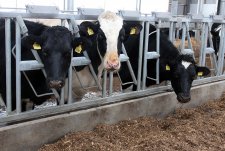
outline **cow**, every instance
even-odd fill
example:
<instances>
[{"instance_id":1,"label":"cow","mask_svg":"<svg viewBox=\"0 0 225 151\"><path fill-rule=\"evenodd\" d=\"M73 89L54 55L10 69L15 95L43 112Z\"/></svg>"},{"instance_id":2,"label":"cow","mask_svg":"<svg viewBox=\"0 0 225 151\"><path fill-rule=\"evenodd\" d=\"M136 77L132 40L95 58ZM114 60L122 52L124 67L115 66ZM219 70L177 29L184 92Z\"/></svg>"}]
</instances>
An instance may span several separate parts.
<instances>
[{"instance_id":1,"label":"cow","mask_svg":"<svg viewBox=\"0 0 225 151\"><path fill-rule=\"evenodd\" d=\"M139 33L142 27L136 29L136 26L134 27L129 26L129 27L125 24L121 17L112 12L108 11L106 11L99 15L98 20L93 22L87 21L82 22L79 26L78 25L79 29L80 36L85 38L88 39L92 46L85 50L88 54L94 68L95 72L98 76L99 81L101 80L101 76L104 69L108 71L117 71L120 69L120 65L119 54L121 54L122 48L122 42L124 42L129 36L134 34L134 35ZM78 72L84 69L84 65L79 67L75 67ZM82 53L80 54L76 54L76 56L80 56L83 55Z\"/></svg>"},{"instance_id":2,"label":"cow","mask_svg":"<svg viewBox=\"0 0 225 151\"><path fill-rule=\"evenodd\" d=\"M192 56L188 54L181 54L168 38L169 37L162 32L160 34L160 57L159 68L160 74L159 81L161 82L167 80L171 81L172 87L177 96L177 100L180 102L185 103L191 100L190 91L192 83L196 76L205 76L209 74L210 70L206 67L201 67L197 66ZM128 56L129 56L132 67L136 76L137 76L138 66L138 59L139 39L139 35L132 35L123 43L127 51ZM148 60L147 65L147 76L152 78L156 78L156 59L151 59L153 60ZM121 68L119 72L122 82L125 83L133 80L132 79L129 73L128 69L126 65L122 63ZM148 52L156 51L156 33L154 33L149 36L148 47ZM156 84L156 81L146 78L146 87L151 85ZM156 30L155 26L150 25L150 33ZM132 84L123 85L124 90ZM133 90L136 90L136 85L133 85Z\"/></svg>"},{"instance_id":3,"label":"cow","mask_svg":"<svg viewBox=\"0 0 225 151\"><path fill-rule=\"evenodd\" d=\"M34 70L25 72L28 77L36 90L38 94L46 93L51 92L49 88L53 88L59 91L64 86L65 80L68 74L68 71L71 61L72 50L76 50L81 45L85 48L89 43L83 38L75 38L67 28L60 26L56 26L50 27L42 24L29 21L25 21L25 24L28 29L28 36L21 39L21 60L33 60L35 59L31 51L32 48L37 51L44 66L44 69L46 73L46 79L41 70ZM4 101L6 101L6 70L5 47L5 26L3 18L0 21L1 26L0 27L0 59L0 92ZM28 82L24 76L22 73L21 80L21 98L29 98L36 104L40 104L52 96L37 97L32 90ZM15 79L17 78L16 75L15 57L12 56L11 66L12 72L12 109L15 109L16 100ZM13 47L15 44L15 23L11 20L11 46Z\"/></svg>"}]
</instances>

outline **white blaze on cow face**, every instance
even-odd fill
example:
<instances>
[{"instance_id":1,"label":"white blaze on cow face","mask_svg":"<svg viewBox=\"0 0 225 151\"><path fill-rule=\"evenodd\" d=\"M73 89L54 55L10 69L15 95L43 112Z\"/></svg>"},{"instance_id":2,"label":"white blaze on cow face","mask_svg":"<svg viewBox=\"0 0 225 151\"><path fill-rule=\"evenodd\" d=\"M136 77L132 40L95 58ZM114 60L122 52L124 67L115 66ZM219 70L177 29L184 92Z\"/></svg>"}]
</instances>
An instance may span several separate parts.
<instances>
[{"instance_id":1,"label":"white blaze on cow face","mask_svg":"<svg viewBox=\"0 0 225 151\"><path fill-rule=\"evenodd\" d=\"M182 60L182 64L185 68L186 70L192 63L191 62L183 61Z\"/></svg>"},{"instance_id":2,"label":"white blaze on cow face","mask_svg":"<svg viewBox=\"0 0 225 151\"><path fill-rule=\"evenodd\" d=\"M103 64L105 69L112 70L118 70L120 67L120 62L118 54L118 47L117 49L118 39L119 33L122 28L123 24L123 22L122 18L118 16L115 13L108 11L104 12L98 17L99 24L100 22L100 27L104 34L105 34L107 47L106 48L106 53L104 57L104 60Z\"/></svg>"}]
</instances>

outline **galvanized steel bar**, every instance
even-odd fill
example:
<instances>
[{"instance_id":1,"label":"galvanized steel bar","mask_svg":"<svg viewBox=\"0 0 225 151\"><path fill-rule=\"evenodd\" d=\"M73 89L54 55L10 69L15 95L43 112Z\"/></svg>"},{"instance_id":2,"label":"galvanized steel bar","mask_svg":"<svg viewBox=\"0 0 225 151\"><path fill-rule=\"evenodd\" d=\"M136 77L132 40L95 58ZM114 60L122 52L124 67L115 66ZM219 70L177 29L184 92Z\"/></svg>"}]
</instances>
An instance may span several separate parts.
<instances>
[{"instance_id":1,"label":"galvanized steel bar","mask_svg":"<svg viewBox=\"0 0 225 151\"><path fill-rule=\"evenodd\" d=\"M159 20L158 25L158 27L156 29L156 50L159 55L160 53L160 34L161 20ZM156 84L159 84L159 57L156 62Z\"/></svg>"},{"instance_id":2,"label":"galvanized steel bar","mask_svg":"<svg viewBox=\"0 0 225 151\"><path fill-rule=\"evenodd\" d=\"M21 53L21 38L20 27L17 21L16 22L16 110L17 114L21 112L21 106L22 108L21 103L21 74L20 69Z\"/></svg>"},{"instance_id":3,"label":"galvanized steel bar","mask_svg":"<svg viewBox=\"0 0 225 151\"><path fill-rule=\"evenodd\" d=\"M11 112L12 110L12 94L11 77L11 23L10 25L11 20L8 18L6 18L5 21L5 50L6 66L6 98L7 112Z\"/></svg>"},{"instance_id":4,"label":"galvanized steel bar","mask_svg":"<svg viewBox=\"0 0 225 151\"><path fill-rule=\"evenodd\" d=\"M62 105L64 104L65 92L65 88L66 84L62 89L61 87L61 92L60 97L61 95L59 104Z\"/></svg>"},{"instance_id":5,"label":"galvanized steel bar","mask_svg":"<svg viewBox=\"0 0 225 151\"><path fill-rule=\"evenodd\" d=\"M141 76L142 66L142 62L143 48L143 44L144 34L144 30L141 30L140 34L139 47L139 53L138 57L139 55L138 60L138 68L137 83L137 91L139 91L141 87ZM144 27L144 23L143 20L141 24L142 26L143 27Z\"/></svg>"},{"instance_id":6,"label":"galvanized steel bar","mask_svg":"<svg viewBox=\"0 0 225 151\"><path fill-rule=\"evenodd\" d=\"M185 43L186 31L186 27L185 22L182 22L182 37L181 48L181 52L183 52L185 48Z\"/></svg>"},{"instance_id":7,"label":"galvanized steel bar","mask_svg":"<svg viewBox=\"0 0 225 151\"><path fill-rule=\"evenodd\" d=\"M206 27L205 23L202 24L201 37L201 48L199 58L200 56L199 61L199 65L201 66L202 65L202 61L204 52L204 39L205 33L204 32Z\"/></svg>"},{"instance_id":8,"label":"galvanized steel bar","mask_svg":"<svg viewBox=\"0 0 225 151\"><path fill-rule=\"evenodd\" d=\"M205 31L204 36L204 41L201 43L204 43L204 46L202 60L202 66L205 66L206 53L206 49L208 40L208 33L209 29L207 21L205 24L206 24L205 27L204 33Z\"/></svg>"},{"instance_id":9,"label":"galvanized steel bar","mask_svg":"<svg viewBox=\"0 0 225 151\"><path fill-rule=\"evenodd\" d=\"M106 97L106 93L107 79L107 70L104 70L103 73L103 79L102 86L103 84L102 89L102 97Z\"/></svg>"},{"instance_id":10,"label":"galvanized steel bar","mask_svg":"<svg viewBox=\"0 0 225 151\"><path fill-rule=\"evenodd\" d=\"M145 36L144 51L143 65L143 69L142 72L143 70L142 79L142 90L144 90L146 86L147 70L148 70L147 67L147 54L148 50L149 36L149 30L150 24L151 23L147 22L145 24ZM152 70L151 68L150 70Z\"/></svg>"},{"instance_id":11,"label":"galvanized steel bar","mask_svg":"<svg viewBox=\"0 0 225 151\"><path fill-rule=\"evenodd\" d=\"M109 72L109 96L112 95L113 91L113 72Z\"/></svg>"},{"instance_id":12,"label":"galvanized steel bar","mask_svg":"<svg viewBox=\"0 0 225 151\"><path fill-rule=\"evenodd\" d=\"M218 58L218 69L217 76L222 74L223 70L224 55L224 51L223 47L224 49L225 35L224 36L225 29L224 31L225 25L223 24L222 23L221 30L220 43L219 50L218 55L219 53Z\"/></svg>"}]
</instances>

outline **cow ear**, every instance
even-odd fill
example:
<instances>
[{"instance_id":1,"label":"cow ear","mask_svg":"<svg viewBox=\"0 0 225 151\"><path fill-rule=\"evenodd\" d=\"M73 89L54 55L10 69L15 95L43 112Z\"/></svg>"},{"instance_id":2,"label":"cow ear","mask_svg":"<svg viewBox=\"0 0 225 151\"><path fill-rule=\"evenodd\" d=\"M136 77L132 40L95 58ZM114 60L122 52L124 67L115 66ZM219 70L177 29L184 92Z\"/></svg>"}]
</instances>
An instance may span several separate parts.
<instances>
[{"instance_id":1,"label":"cow ear","mask_svg":"<svg viewBox=\"0 0 225 151\"><path fill-rule=\"evenodd\" d=\"M98 30L99 30L99 26L98 22L93 22L86 21L82 22L78 27L79 27L79 32L81 36L90 37L91 37L97 34Z\"/></svg>"},{"instance_id":2,"label":"cow ear","mask_svg":"<svg viewBox=\"0 0 225 151\"><path fill-rule=\"evenodd\" d=\"M82 37L75 37L73 41L73 49L75 53L79 54L83 52L85 50L86 50L91 47L92 44L91 41L86 38Z\"/></svg>"},{"instance_id":3,"label":"cow ear","mask_svg":"<svg viewBox=\"0 0 225 151\"><path fill-rule=\"evenodd\" d=\"M126 36L127 35L138 35L141 31L143 27L142 26L140 23L126 23L125 21L124 26Z\"/></svg>"},{"instance_id":4,"label":"cow ear","mask_svg":"<svg viewBox=\"0 0 225 151\"><path fill-rule=\"evenodd\" d=\"M21 43L22 46L28 49L41 50L42 48L41 49L42 42L40 37L39 36L29 35L30 36L25 36L27 37L22 38Z\"/></svg>"},{"instance_id":5,"label":"cow ear","mask_svg":"<svg viewBox=\"0 0 225 151\"><path fill-rule=\"evenodd\" d=\"M207 76L210 72L209 68L205 67L198 67L197 65L196 70L197 76Z\"/></svg>"}]
</instances>

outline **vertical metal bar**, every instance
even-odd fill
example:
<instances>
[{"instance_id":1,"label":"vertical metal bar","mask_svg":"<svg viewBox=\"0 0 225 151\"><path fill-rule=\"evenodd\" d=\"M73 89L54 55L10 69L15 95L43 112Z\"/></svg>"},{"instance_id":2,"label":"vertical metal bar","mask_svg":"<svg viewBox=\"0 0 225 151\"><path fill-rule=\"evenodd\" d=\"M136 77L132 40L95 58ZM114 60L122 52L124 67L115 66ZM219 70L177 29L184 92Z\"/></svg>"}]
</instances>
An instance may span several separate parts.
<instances>
[{"instance_id":1,"label":"vertical metal bar","mask_svg":"<svg viewBox=\"0 0 225 151\"><path fill-rule=\"evenodd\" d=\"M12 94L11 89L12 91L11 80L11 29L10 20L11 19L7 18L5 20L5 50L6 66L6 98L7 112L11 112L12 110L12 98L11 96Z\"/></svg>"},{"instance_id":2,"label":"vertical metal bar","mask_svg":"<svg viewBox=\"0 0 225 151\"><path fill-rule=\"evenodd\" d=\"M109 75L109 95L112 95L113 91L113 72L110 72Z\"/></svg>"},{"instance_id":3,"label":"vertical metal bar","mask_svg":"<svg viewBox=\"0 0 225 151\"><path fill-rule=\"evenodd\" d=\"M65 88L66 84L61 90L61 92L60 97L61 95L60 99L60 103L58 104L63 105L64 104L64 100L65 96L64 98L65 94Z\"/></svg>"},{"instance_id":4,"label":"vertical metal bar","mask_svg":"<svg viewBox=\"0 0 225 151\"><path fill-rule=\"evenodd\" d=\"M73 77L72 73L73 75L72 70L72 65L70 64L68 72L68 104L71 104L72 102L72 78ZM73 27L72 29L72 25L70 21L69 24L69 30L70 28L72 32ZM71 61L73 57L73 51L72 49L71 56ZM64 100L64 97L63 98Z\"/></svg>"},{"instance_id":5,"label":"vertical metal bar","mask_svg":"<svg viewBox=\"0 0 225 151\"><path fill-rule=\"evenodd\" d=\"M173 31L174 27L172 26L174 26L174 22L170 22L169 33L169 39L172 43L173 41Z\"/></svg>"},{"instance_id":6,"label":"vertical metal bar","mask_svg":"<svg viewBox=\"0 0 225 151\"><path fill-rule=\"evenodd\" d=\"M142 89L144 90L146 86L147 71L147 57L146 59L148 50L149 36L149 22L146 22L145 25L145 36L144 51L143 66L142 82Z\"/></svg>"},{"instance_id":7,"label":"vertical metal bar","mask_svg":"<svg viewBox=\"0 0 225 151\"><path fill-rule=\"evenodd\" d=\"M103 72L103 81L102 85L103 83L102 90L102 97L106 97L106 92L107 78L107 72L105 69Z\"/></svg>"},{"instance_id":8,"label":"vertical metal bar","mask_svg":"<svg viewBox=\"0 0 225 151\"><path fill-rule=\"evenodd\" d=\"M202 41L201 45L201 49L199 57L200 57L199 60L199 65L201 66L202 65L202 61L204 52L204 37L205 33L204 35L205 27L205 23L203 23L201 33L201 43Z\"/></svg>"},{"instance_id":9,"label":"vertical metal bar","mask_svg":"<svg viewBox=\"0 0 225 151\"><path fill-rule=\"evenodd\" d=\"M208 27L208 23L204 23L206 24L205 27L204 33L205 31L204 40L204 46L202 60L202 66L205 66L205 64L206 52L205 54L207 44L208 36L208 29L209 31Z\"/></svg>"},{"instance_id":10,"label":"vertical metal bar","mask_svg":"<svg viewBox=\"0 0 225 151\"><path fill-rule=\"evenodd\" d=\"M183 52L185 48L185 41L186 33L186 29L185 22L182 22L182 37L181 48L181 52Z\"/></svg>"},{"instance_id":11,"label":"vertical metal bar","mask_svg":"<svg viewBox=\"0 0 225 151\"><path fill-rule=\"evenodd\" d=\"M143 48L143 40L144 36L143 38L144 34L144 30L142 30L140 34L139 47L139 55L138 60L139 58L138 63L138 69L137 84L137 91L139 91L141 86L141 76L142 66L142 62ZM144 22L141 23L144 28Z\"/></svg>"},{"instance_id":12,"label":"vertical metal bar","mask_svg":"<svg viewBox=\"0 0 225 151\"><path fill-rule=\"evenodd\" d=\"M21 75L20 68L19 64L20 66L21 56L21 38L20 27L17 21L16 22L16 112L19 113L21 112Z\"/></svg>"},{"instance_id":13,"label":"vertical metal bar","mask_svg":"<svg viewBox=\"0 0 225 151\"><path fill-rule=\"evenodd\" d=\"M156 50L159 55L160 53L160 34L161 20L159 20L158 26L156 30L157 30L157 32L156 35L157 33L156 38ZM157 58L156 65L156 84L159 84L159 58Z\"/></svg>"},{"instance_id":14,"label":"vertical metal bar","mask_svg":"<svg viewBox=\"0 0 225 151\"><path fill-rule=\"evenodd\" d=\"M220 43L224 43L223 44L221 55L221 74L220 72L221 75L225 73L223 73L224 69L224 59L225 49L224 51L225 47L225 32L224 34L225 30L225 24L221 24L224 25L222 27L224 28L221 29L221 33L223 33L223 35L222 39Z\"/></svg>"},{"instance_id":15,"label":"vertical metal bar","mask_svg":"<svg viewBox=\"0 0 225 151\"><path fill-rule=\"evenodd\" d=\"M221 75L223 70L223 65L224 57L223 59L224 55L224 50L223 49L225 40L224 31L224 25L223 23L221 29L220 44L219 49L218 64L218 69L217 76Z\"/></svg>"}]
</instances>

